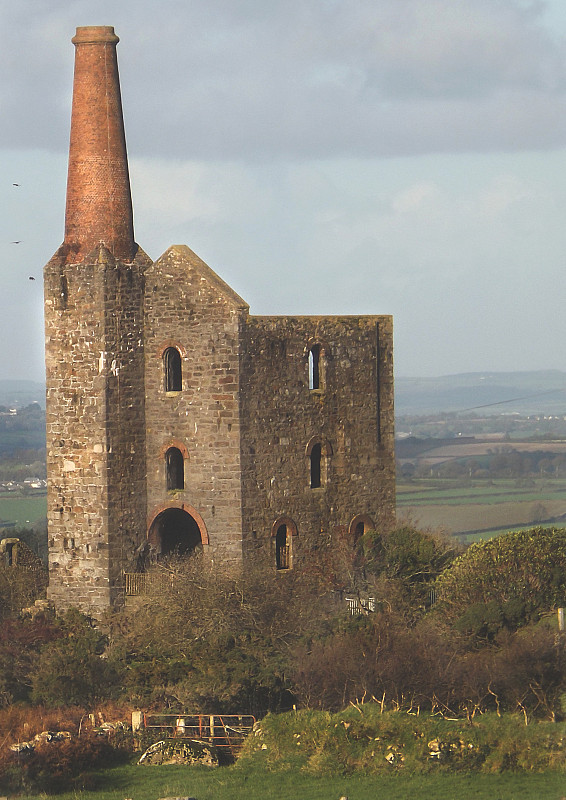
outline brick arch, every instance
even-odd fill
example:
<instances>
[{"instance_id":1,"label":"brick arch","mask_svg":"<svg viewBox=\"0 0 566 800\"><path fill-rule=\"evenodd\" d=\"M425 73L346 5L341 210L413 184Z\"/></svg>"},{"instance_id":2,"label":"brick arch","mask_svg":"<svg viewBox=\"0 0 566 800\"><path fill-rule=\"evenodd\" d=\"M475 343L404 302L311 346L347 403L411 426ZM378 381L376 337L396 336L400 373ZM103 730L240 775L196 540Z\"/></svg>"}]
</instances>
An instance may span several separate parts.
<instances>
[{"instance_id":1,"label":"brick arch","mask_svg":"<svg viewBox=\"0 0 566 800\"><path fill-rule=\"evenodd\" d=\"M157 353L158 357L162 358L166 350L170 348L174 348L178 350L182 358L186 358L187 354L187 349L176 340L170 339L164 341L158 346Z\"/></svg>"},{"instance_id":2,"label":"brick arch","mask_svg":"<svg viewBox=\"0 0 566 800\"><path fill-rule=\"evenodd\" d=\"M305 346L303 353L303 358L308 359L309 354L312 349L315 345L319 346L322 353L326 359L330 359L332 356L332 352L328 341L320 337L309 337Z\"/></svg>"},{"instance_id":3,"label":"brick arch","mask_svg":"<svg viewBox=\"0 0 566 800\"><path fill-rule=\"evenodd\" d=\"M329 457L333 455L333 451L331 443L323 437L319 436L313 436L308 442L305 449L305 455L310 458L312 451L313 447L317 444L321 444L321 452L323 456Z\"/></svg>"},{"instance_id":4,"label":"brick arch","mask_svg":"<svg viewBox=\"0 0 566 800\"><path fill-rule=\"evenodd\" d=\"M188 450L186 446L182 441L172 438L162 445L160 451L160 457L164 459L168 450L173 447L178 449L181 453L184 459L185 460L189 460L189 454Z\"/></svg>"},{"instance_id":5,"label":"brick arch","mask_svg":"<svg viewBox=\"0 0 566 800\"><path fill-rule=\"evenodd\" d=\"M184 511L193 518L199 529L201 537L201 541L203 545L209 545L209 537L205 522L202 517L196 509L187 503L181 502L170 503L162 504L154 509L148 517L147 528L147 536L149 536L149 532L156 519L160 514L169 509L178 509Z\"/></svg>"},{"instance_id":6,"label":"brick arch","mask_svg":"<svg viewBox=\"0 0 566 800\"><path fill-rule=\"evenodd\" d=\"M277 518L274 522L271 529L271 537L274 538L277 534L278 529L282 525L286 525L288 529L292 536L298 535L298 531L297 526L293 519L288 516L283 515Z\"/></svg>"},{"instance_id":7,"label":"brick arch","mask_svg":"<svg viewBox=\"0 0 566 800\"><path fill-rule=\"evenodd\" d=\"M372 518L366 514L359 514L354 516L349 525L348 532L350 535L357 538L360 534L356 532L362 523L364 527L363 531L364 535L368 530L375 530L375 524Z\"/></svg>"}]
</instances>

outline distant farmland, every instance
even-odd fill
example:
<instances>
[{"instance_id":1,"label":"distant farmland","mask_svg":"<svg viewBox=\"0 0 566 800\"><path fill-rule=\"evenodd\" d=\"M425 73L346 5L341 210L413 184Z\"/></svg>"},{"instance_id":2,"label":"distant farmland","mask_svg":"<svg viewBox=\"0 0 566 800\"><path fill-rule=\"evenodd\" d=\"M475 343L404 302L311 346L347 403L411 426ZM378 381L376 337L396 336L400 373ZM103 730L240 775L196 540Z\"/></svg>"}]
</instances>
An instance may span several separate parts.
<instances>
[{"instance_id":1,"label":"distant farmland","mask_svg":"<svg viewBox=\"0 0 566 800\"><path fill-rule=\"evenodd\" d=\"M404 440L397 443L398 460L401 465L405 462L418 460L421 464L426 463L432 466L452 460L459 460L471 458L478 458L501 451L510 450L521 453L543 452L550 455L566 454L566 441L506 442L499 438L490 438L474 440L470 437L462 440L452 439L449 443L442 439L437 446L434 439L421 441L421 448L423 444L429 444L426 448L421 450L417 456L404 456Z\"/></svg>"},{"instance_id":2,"label":"distant farmland","mask_svg":"<svg viewBox=\"0 0 566 800\"><path fill-rule=\"evenodd\" d=\"M400 441L398 449L397 511L399 520L409 519L421 528L442 529L465 540L496 535L502 531L541 524L566 527L566 469L554 466L548 475L541 469L534 473L505 477L493 477L490 473L491 458L504 454L518 456L538 455L538 459L563 461L566 451L566 441L522 441L504 442L501 438L491 437L480 438L469 437L460 439ZM402 477L408 465L415 469L415 477L408 479ZM458 465L463 475L447 477Z\"/></svg>"},{"instance_id":3,"label":"distant farmland","mask_svg":"<svg viewBox=\"0 0 566 800\"><path fill-rule=\"evenodd\" d=\"M18 495L0 496L0 525L8 523L17 527L28 527L41 520L46 517L47 509L47 499L45 493L40 495L24 496ZM0 538L7 534L3 533Z\"/></svg>"},{"instance_id":4,"label":"distant farmland","mask_svg":"<svg viewBox=\"0 0 566 800\"><path fill-rule=\"evenodd\" d=\"M456 535L465 540L474 539L482 535L487 538L502 531L540 524L556 525L566 528L566 485L562 484L523 492L511 489L512 481L508 481L509 491L505 493L505 481L499 481L494 485L478 485L466 495L452 488L440 489L436 486L431 486L428 492L422 490L422 485L418 487L399 484L397 498L398 520L409 519L421 528L442 529L447 533Z\"/></svg>"}]
</instances>

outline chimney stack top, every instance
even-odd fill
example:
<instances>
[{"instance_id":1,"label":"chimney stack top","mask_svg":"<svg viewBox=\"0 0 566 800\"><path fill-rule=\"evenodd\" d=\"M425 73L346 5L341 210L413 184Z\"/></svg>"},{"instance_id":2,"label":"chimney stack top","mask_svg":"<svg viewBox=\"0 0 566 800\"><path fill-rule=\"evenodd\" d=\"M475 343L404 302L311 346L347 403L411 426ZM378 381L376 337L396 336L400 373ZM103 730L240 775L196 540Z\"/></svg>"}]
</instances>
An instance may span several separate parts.
<instances>
[{"instance_id":1,"label":"chimney stack top","mask_svg":"<svg viewBox=\"0 0 566 800\"><path fill-rule=\"evenodd\" d=\"M76 34L71 40L73 44L87 44L104 43L117 44L120 38L115 34L113 26L83 26L76 28Z\"/></svg>"}]
</instances>

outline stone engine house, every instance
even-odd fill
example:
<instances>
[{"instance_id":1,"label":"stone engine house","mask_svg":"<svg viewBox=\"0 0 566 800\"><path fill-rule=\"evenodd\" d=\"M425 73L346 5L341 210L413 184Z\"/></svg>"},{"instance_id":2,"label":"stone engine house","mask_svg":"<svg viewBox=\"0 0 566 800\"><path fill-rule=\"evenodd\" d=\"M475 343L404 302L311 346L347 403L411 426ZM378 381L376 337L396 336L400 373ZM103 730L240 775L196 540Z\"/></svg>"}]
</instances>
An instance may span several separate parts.
<instances>
[{"instance_id":1,"label":"stone engine house","mask_svg":"<svg viewBox=\"0 0 566 800\"><path fill-rule=\"evenodd\" d=\"M146 551L158 555L202 547L209 557L232 568L244 565L262 547L267 547L273 570L300 569L301 553L323 537L359 535L369 528L389 530L394 522L394 482L392 320L390 316L251 316L247 304L187 246L172 246L155 262L134 241L132 207L116 54L117 37L112 27L79 27L74 38L75 64L64 242L44 269L46 336L48 474L49 596L59 609L72 605L96 612L123 602L125 572L140 570Z\"/></svg>"}]
</instances>

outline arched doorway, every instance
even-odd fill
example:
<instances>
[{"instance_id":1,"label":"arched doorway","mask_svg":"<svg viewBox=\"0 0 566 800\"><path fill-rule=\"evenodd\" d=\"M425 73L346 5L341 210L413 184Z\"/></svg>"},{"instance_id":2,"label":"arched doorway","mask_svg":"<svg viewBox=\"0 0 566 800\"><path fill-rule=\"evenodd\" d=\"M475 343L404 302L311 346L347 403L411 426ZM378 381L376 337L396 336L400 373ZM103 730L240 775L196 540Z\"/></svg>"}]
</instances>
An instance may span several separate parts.
<instances>
[{"instance_id":1,"label":"arched doorway","mask_svg":"<svg viewBox=\"0 0 566 800\"><path fill-rule=\"evenodd\" d=\"M175 553L181 555L189 553L207 543L207 536L203 520L196 512L192 514L184 508L174 507L169 507L156 515L151 523L148 534L148 539L158 556L162 556Z\"/></svg>"}]
</instances>

